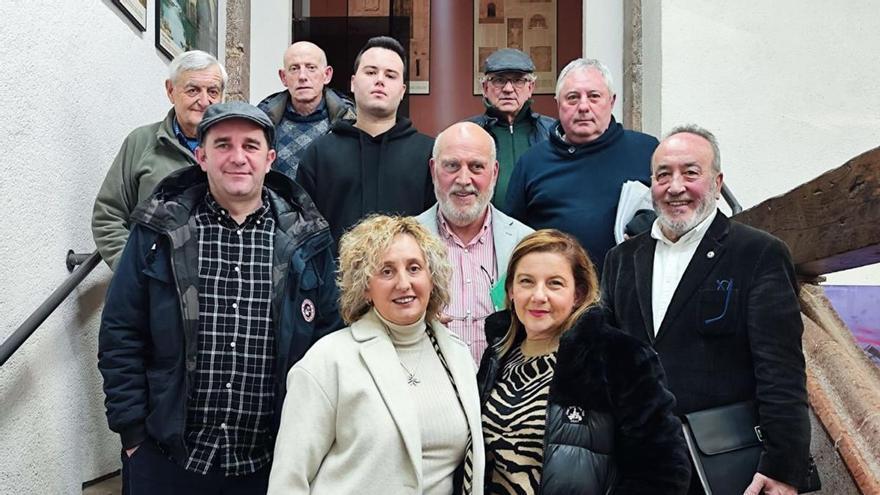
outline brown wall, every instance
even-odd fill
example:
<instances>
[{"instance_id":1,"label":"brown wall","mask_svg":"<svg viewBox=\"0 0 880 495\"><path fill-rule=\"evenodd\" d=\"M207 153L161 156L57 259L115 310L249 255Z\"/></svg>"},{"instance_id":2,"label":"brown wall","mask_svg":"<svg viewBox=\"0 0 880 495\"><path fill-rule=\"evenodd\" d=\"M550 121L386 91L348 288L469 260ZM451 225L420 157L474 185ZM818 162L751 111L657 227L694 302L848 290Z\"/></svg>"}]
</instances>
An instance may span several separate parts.
<instances>
[{"instance_id":1,"label":"brown wall","mask_svg":"<svg viewBox=\"0 0 880 495\"><path fill-rule=\"evenodd\" d=\"M461 0L431 0L431 14L430 95L410 95L410 116L420 131L430 135L435 135L452 123L484 111L482 97L473 95L472 83L473 31L473 2ZM568 62L581 56L583 11L582 0L557 0L557 67L560 71ZM311 3L311 16L347 16L347 0L323 0ZM533 108L539 112L553 117L557 116L556 106L552 95L534 95Z\"/></svg>"},{"instance_id":2,"label":"brown wall","mask_svg":"<svg viewBox=\"0 0 880 495\"><path fill-rule=\"evenodd\" d=\"M431 56L430 95L410 95L410 114L417 128L426 134L435 135L447 126L466 117L484 112L481 96L474 96L472 86L473 68L473 2L457 0L432 0L431 16ZM557 67L560 71L568 62L581 56L582 38L582 0L557 0L558 31L557 36ZM534 95L533 108L539 112L554 117L558 116L553 95Z\"/></svg>"}]
</instances>

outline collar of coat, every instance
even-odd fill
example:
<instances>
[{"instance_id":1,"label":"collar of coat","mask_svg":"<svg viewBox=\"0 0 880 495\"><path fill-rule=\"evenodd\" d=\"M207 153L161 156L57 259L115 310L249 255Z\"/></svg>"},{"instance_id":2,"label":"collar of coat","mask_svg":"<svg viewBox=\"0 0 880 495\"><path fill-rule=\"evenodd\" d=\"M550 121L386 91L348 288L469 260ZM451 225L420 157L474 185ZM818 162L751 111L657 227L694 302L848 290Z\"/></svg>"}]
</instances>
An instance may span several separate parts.
<instances>
[{"instance_id":1,"label":"collar of coat","mask_svg":"<svg viewBox=\"0 0 880 495\"><path fill-rule=\"evenodd\" d=\"M551 401L561 405L578 405L591 410L609 411L614 408L612 390L620 390L637 380L648 379L657 380L663 377L644 376L644 363L652 358L654 351L636 339L607 324L603 308L594 305L560 339L555 372L550 391ZM485 331L490 348L504 337L510 322L510 311L502 311L489 316L485 323ZM516 345L523 340L524 335L517 335Z\"/></svg>"},{"instance_id":2,"label":"collar of coat","mask_svg":"<svg viewBox=\"0 0 880 495\"><path fill-rule=\"evenodd\" d=\"M195 208L205 197L208 187L207 174L197 166L190 166L174 172L160 182L151 196L136 207L131 216L131 223L139 223L158 232L169 232L182 226L188 222ZM312 233L329 228L328 224L318 211L308 194L296 183L284 174L271 170L265 177L264 189L267 190L271 209L280 230L293 233L295 238L304 238Z\"/></svg>"}]
</instances>

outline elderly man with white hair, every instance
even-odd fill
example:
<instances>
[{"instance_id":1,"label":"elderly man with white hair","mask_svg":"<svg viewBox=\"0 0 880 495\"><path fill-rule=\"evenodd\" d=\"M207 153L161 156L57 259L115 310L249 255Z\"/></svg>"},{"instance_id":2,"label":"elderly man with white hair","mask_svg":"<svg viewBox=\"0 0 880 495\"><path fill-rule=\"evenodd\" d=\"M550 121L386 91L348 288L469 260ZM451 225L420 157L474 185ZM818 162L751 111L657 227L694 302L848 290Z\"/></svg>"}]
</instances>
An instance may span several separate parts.
<instances>
[{"instance_id":1,"label":"elderly man with white hair","mask_svg":"<svg viewBox=\"0 0 880 495\"><path fill-rule=\"evenodd\" d=\"M534 229L555 228L574 235L587 251L597 267L601 268L607 251L615 245L613 230L622 184L627 181L639 181L647 186L650 182L650 158L659 141L652 136L626 129L613 118L612 111L616 98L610 73L605 65L595 59L575 59L560 72L556 88L556 97L560 121L553 129L548 140L534 146L520 158L510 180L504 211Z\"/></svg>"},{"instance_id":2,"label":"elderly man with white hair","mask_svg":"<svg viewBox=\"0 0 880 495\"><path fill-rule=\"evenodd\" d=\"M165 82L165 90L172 107L163 120L137 128L126 137L101 186L93 207L92 230L97 250L111 268L115 269L129 235L129 217L139 202L149 197L156 185L171 172L197 164L194 152L198 145L197 128L206 109L212 104L221 102L228 77L224 68L213 55L202 51L186 51L173 59L169 67L169 77Z\"/></svg>"},{"instance_id":3,"label":"elderly man with white hair","mask_svg":"<svg viewBox=\"0 0 880 495\"><path fill-rule=\"evenodd\" d=\"M483 328L485 318L496 311L490 293L492 286L501 283L497 279L505 273L509 258L518 241L533 230L502 213L490 204L498 176L499 166L497 161L495 144L491 135L474 122L456 123L439 134L434 144L430 167L437 203L416 218L446 244L454 274L450 286L451 302L443 311L443 317L449 328L467 344L474 359L478 363L486 347L486 340Z\"/></svg>"}]
</instances>

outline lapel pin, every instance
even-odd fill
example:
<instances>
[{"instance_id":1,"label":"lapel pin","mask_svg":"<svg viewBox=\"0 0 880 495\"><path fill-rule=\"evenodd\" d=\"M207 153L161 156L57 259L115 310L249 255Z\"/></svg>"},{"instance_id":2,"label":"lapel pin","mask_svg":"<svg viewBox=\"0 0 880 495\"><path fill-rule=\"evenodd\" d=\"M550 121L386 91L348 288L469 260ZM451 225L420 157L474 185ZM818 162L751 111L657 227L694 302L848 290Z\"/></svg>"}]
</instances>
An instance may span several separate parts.
<instances>
[{"instance_id":1,"label":"lapel pin","mask_svg":"<svg viewBox=\"0 0 880 495\"><path fill-rule=\"evenodd\" d=\"M706 257L710 259L714 258L715 254L715 252L710 250L710 251L707 252Z\"/></svg>"}]
</instances>

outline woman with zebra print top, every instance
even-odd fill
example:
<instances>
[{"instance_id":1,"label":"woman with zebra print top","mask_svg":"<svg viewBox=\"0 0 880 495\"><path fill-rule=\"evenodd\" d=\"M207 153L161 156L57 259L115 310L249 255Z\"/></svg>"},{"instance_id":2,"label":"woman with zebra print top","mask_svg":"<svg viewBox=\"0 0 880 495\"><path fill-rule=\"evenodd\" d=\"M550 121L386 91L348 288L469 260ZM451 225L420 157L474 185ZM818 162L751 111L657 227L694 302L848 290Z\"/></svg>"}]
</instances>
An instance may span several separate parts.
<instances>
[{"instance_id":1,"label":"woman with zebra print top","mask_svg":"<svg viewBox=\"0 0 880 495\"><path fill-rule=\"evenodd\" d=\"M483 432L486 445L486 494L678 494L687 492L691 472L679 421L671 414L675 399L665 387L665 376L656 353L648 347L606 324L598 307L598 280L593 264L575 238L555 230L542 230L525 237L514 250L508 267L505 288L509 310L490 316L485 325L489 347L483 357L478 376L483 414Z\"/></svg>"}]
</instances>

